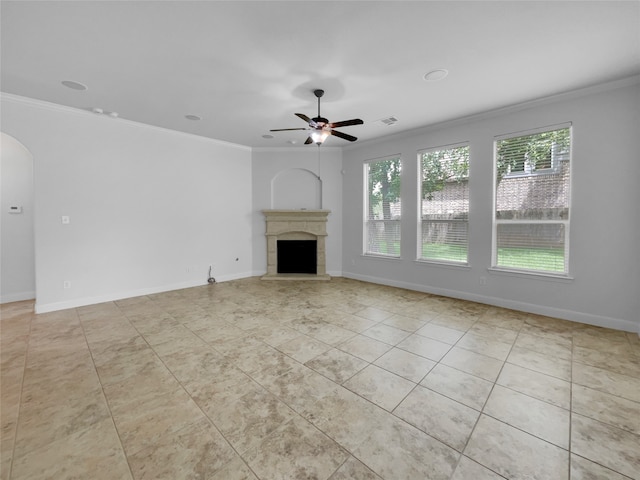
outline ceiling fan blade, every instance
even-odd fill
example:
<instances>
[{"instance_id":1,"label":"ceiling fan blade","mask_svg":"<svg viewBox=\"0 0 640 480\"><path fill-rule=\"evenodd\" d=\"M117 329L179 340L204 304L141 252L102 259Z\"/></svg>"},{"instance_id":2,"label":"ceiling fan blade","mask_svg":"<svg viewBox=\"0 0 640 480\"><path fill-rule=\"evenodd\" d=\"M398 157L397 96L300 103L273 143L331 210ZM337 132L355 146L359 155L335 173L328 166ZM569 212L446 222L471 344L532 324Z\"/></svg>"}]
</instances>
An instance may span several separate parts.
<instances>
[{"instance_id":1,"label":"ceiling fan blade","mask_svg":"<svg viewBox=\"0 0 640 480\"><path fill-rule=\"evenodd\" d=\"M304 130L308 130L308 128L286 128L284 129L273 129L269 130L272 132L283 131L287 131Z\"/></svg>"},{"instance_id":2,"label":"ceiling fan blade","mask_svg":"<svg viewBox=\"0 0 640 480\"><path fill-rule=\"evenodd\" d=\"M295 115L304 121L308 123L309 123L312 121L311 118L310 118L304 114L299 113L295 113Z\"/></svg>"},{"instance_id":3,"label":"ceiling fan blade","mask_svg":"<svg viewBox=\"0 0 640 480\"><path fill-rule=\"evenodd\" d=\"M310 127L315 128L317 127L317 125L316 121L303 114L299 113L295 113L296 117L297 116L309 124Z\"/></svg>"},{"instance_id":4,"label":"ceiling fan blade","mask_svg":"<svg viewBox=\"0 0 640 480\"><path fill-rule=\"evenodd\" d=\"M313 143L313 140L311 136L309 136L304 143L306 145Z\"/></svg>"},{"instance_id":5,"label":"ceiling fan blade","mask_svg":"<svg viewBox=\"0 0 640 480\"><path fill-rule=\"evenodd\" d=\"M352 142L357 140L357 137L352 136L335 130L330 130L329 132L330 134L344 139Z\"/></svg>"},{"instance_id":6,"label":"ceiling fan blade","mask_svg":"<svg viewBox=\"0 0 640 480\"><path fill-rule=\"evenodd\" d=\"M328 127L332 128L336 128L346 126L357 125L361 125L364 123L363 120L359 119L351 119L351 120L329 123Z\"/></svg>"}]
</instances>

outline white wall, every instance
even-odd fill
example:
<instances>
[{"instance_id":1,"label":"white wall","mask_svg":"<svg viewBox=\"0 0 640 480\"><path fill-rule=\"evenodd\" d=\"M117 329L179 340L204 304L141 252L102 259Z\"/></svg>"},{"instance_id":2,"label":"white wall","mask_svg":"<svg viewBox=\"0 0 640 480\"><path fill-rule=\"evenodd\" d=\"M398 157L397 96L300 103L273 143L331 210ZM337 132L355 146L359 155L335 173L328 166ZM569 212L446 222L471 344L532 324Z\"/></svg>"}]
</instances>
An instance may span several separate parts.
<instances>
[{"instance_id":1,"label":"white wall","mask_svg":"<svg viewBox=\"0 0 640 480\"><path fill-rule=\"evenodd\" d=\"M580 92L435 127L350 147L344 150L343 219L343 274L349 277L447 295L598 325L639 332L640 326L640 216L637 209L640 204L640 135L640 88L638 78ZM491 259L493 165L493 136L564 122L573 122L572 193L570 244L570 280L489 271ZM470 234L469 267L442 266L416 262L417 223L417 150L470 141ZM402 229L402 259L396 260L370 258L362 255L363 160L401 153L403 162L402 187L403 222ZM480 276L487 277L486 285L479 285Z\"/></svg>"},{"instance_id":2,"label":"white wall","mask_svg":"<svg viewBox=\"0 0 640 480\"><path fill-rule=\"evenodd\" d=\"M0 216L1 220L0 227L1 236L0 245L1 258L0 303L4 303L35 298L34 214L33 209L33 159L31 153L13 137L0 132L0 173L1 185ZM8 213L11 206L22 207L21 213Z\"/></svg>"},{"instance_id":3,"label":"white wall","mask_svg":"<svg viewBox=\"0 0 640 480\"><path fill-rule=\"evenodd\" d=\"M35 231L37 311L42 312L160 291L205 284L209 265L213 265L213 275L219 280L249 276L252 268L251 159L250 149L72 109L8 95L2 95L2 129L25 145L33 153L35 173ZM70 224L62 225L61 216L70 216ZM63 289L64 281L70 282L71 288Z\"/></svg>"},{"instance_id":4,"label":"white wall","mask_svg":"<svg viewBox=\"0 0 640 480\"><path fill-rule=\"evenodd\" d=\"M299 185L304 178L314 174L320 177L322 186L321 199L321 208L331 210L327 223L327 237L326 241L327 259L327 274L337 276L341 275L342 263L342 153L340 148L310 145L305 147L280 149L253 149L253 242L253 275L263 275L266 271L267 262L266 255L265 219L261 211L265 209L282 208L318 208L316 188L308 187L306 193ZM291 183L288 188L283 179L288 179ZM297 184L293 184L295 179L299 179Z\"/></svg>"}]
</instances>

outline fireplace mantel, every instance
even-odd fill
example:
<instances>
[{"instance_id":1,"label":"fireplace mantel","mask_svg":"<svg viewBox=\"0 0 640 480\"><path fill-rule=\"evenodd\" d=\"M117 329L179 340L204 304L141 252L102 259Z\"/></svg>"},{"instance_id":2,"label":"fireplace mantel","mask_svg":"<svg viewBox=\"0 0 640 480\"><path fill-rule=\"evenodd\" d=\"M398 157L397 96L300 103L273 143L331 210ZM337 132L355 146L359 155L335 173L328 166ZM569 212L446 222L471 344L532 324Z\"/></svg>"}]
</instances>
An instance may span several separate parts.
<instances>
[{"instance_id":1,"label":"fireplace mantel","mask_svg":"<svg viewBox=\"0 0 640 480\"><path fill-rule=\"evenodd\" d=\"M327 220L330 210L284 209L276 209L272 210L263 210L266 222L267 252L267 273L261 279L268 280L329 280L330 276L326 274L326 238L327 234L326 227ZM277 240L305 240L308 239L317 240L317 274L278 274L277 269Z\"/></svg>"}]
</instances>

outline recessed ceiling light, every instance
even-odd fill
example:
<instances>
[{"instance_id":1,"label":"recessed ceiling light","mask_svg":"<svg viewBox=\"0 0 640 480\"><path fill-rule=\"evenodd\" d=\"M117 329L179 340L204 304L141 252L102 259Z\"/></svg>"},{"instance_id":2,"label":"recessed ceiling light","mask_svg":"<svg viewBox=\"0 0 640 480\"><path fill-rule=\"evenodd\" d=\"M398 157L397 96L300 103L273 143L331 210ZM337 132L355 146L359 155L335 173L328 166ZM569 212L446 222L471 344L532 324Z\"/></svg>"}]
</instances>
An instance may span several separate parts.
<instances>
[{"instance_id":1,"label":"recessed ceiling light","mask_svg":"<svg viewBox=\"0 0 640 480\"><path fill-rule=\"evenodd\" d=\"M274 136L270 134L269 134L262 135L262 138L267 139L273 139L274 137Z\"/></svg>"},{"instance_id":2,"label":"recessed ceiling light","mask_svg":"<svg viewBox=\"0 0 640 480\"><path fill-rule=\"evenodd\" d=\"M73 81L67 80L61 82L62 84L63 85L67 87L75 90L84 91L88 89L89 88L85 85L81 83Z\"/></svg>"},{"instance_id":3,"label":"recessed ceiling light","mask_svg":"<svg viewBox=\"0 0 640 480\"><path fill-rule=\"evenodd\" d=\"M441 80L445 78L448 74L448 70L444 69L436 69L425 74L424 76L424 80L426 81L433 82Z\"/></svg>"},{"instance_id":4,"label":"recessed ceiling light","mask_svg":"<svg viewBox=\"0 0 640 480\"><path fill-rule=\"evenodd\" d=\"M201 116L190 114L186 115L185 114L185 118L189 120L195 121L199 121L203 118L199 117Z\"/></svg>"},{"instance_id":5,"label":"recessed ceiling light","mask_svg":"<svg viewBox=\"0 0 640 480\"><path fill-rule=\"evenodd\" d=\"M117 118L119 117L119 113L114 111L108 111L103 109L103 108L98 107L94 107L90 109L90 111L98 115L102 115L111 117L112 118Z\"/></svg>"}]
</instances>

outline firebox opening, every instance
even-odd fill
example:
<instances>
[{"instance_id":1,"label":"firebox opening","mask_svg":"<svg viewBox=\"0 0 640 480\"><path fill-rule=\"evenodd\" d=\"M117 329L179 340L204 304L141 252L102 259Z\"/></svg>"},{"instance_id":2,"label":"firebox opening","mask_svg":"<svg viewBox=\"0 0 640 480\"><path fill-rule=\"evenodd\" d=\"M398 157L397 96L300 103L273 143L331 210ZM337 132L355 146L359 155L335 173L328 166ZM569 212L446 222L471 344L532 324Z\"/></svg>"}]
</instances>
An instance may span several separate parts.
<instances>
[{"instance_id":1,"label":"firebox opening","mask_svg":"<svg viewBox=\"0 0 640 480\"><path fill-rule=\"evenodd\" d=\"M292 273L313 274L317 274L317 240L277 240L277 273L287 274Z\"/></svg>"}]
</instances>

